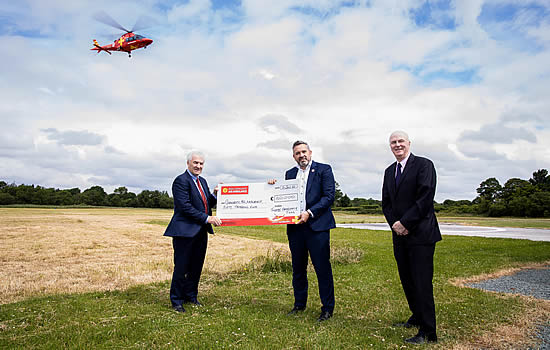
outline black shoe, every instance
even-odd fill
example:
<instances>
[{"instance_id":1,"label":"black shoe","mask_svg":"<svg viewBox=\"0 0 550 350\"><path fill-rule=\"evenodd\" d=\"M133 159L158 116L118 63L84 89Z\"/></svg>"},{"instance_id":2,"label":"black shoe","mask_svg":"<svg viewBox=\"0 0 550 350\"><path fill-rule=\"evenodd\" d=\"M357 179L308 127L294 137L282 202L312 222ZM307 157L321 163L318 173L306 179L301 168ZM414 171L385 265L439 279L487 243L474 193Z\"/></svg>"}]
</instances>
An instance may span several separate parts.
<instances>
[{"instance_id":1,"label":"black shoe","mask_svg":"<svg viewBox=\"0 0 550 350\"><path fill-rule=\"evenodd\" d=\"M332 317L332 312L326 311L322 311L317 321L320 322L325 321Z\"/></svg>"},{"instance_id":2,"label":"black shoe","mask_svg":"<svg viewBox=\"0 0 550 350\"><path fill-rule=\"evenodd\" d=\"M413 337L405 339L405 343L416 344L433 343L437 343L437 336L434 332L434 334L430 334L428 335L421 332L418 333L418 334Z\"/></svg>"},{"instance_id":3,"label":"black shoe","mask_svg":"<svg viewBox=\"0 0 550 350\"><path fill-rule=\"evenodd\" d=\"M392 326L395 327L411 328L415 327L419 327L418 325L411 323L410 324L407 320L406 322L401 322L393 323Z\"/></svg>"},{"instance_id":4,"label":"black shoe","mask_svg":"<svg viewBox=\"0 0 550 350\"><path fill-rule=\"evenodd\" d=\"M294 315L300 312L303 312L306 308L305 306L303 307L294 306L292 310L287 313L287 316Z\"/></svg>"},{"instance_id":5,"label":"black shoe","mask_svg":"<svg viewBox=\"0 0 550 350\"><path fill-rule=\"evenodd\" d=\"M193 304L197 306L202 306L202 304L195 298L193 299L189 299L185 300L185 303L189 304Z\"/></svg>"},{"instance_id":6,"label":"black shoe","mask_svg":"<svg viewBox=\"0 0 550 350\"><path fill-rule=\"evenodd\" d=\"M177 312L184 313L185 311L184 307L181 305L175 305L177 306L173 306L173 310Z\"/></svg>"}]
</instances>

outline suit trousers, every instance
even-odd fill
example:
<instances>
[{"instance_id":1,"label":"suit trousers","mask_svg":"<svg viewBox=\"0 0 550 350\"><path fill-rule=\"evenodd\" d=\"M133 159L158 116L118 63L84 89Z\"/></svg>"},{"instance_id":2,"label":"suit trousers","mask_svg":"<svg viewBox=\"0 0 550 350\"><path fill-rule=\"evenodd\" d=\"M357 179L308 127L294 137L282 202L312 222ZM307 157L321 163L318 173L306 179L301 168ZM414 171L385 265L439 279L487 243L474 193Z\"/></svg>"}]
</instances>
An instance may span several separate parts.
<instances>
[{"instance_id":1,"label":"suit trousers","mask_svg":"<svg viewBox=\"0 0 550 350\"><path fill-rule=\"evenodd\" d=\"M308 266L308 252L316 273L319 287L319 293L322 305L322 311L333 312L335 303L333 278L330 260L330 231L314 231L307 225L303 224L288 231L287 232L292 259L293 277L292 282L295 300L294 307L305 307L307 303L308 293L307 264Z\"/></svg>"},{"instance_id":2,"label":"suit trousers","mask_svg":"<svg viewBox=\"0 0 550 350\"><path fill-rule=\"evenodd\" d=\"M429 335L436 334L436 323L435 308L432 283L434 268L433 260L435 248L435 243L426 245L394 245L394 256L396 260L401 283L412 315L407 322L419 326L419 331Z\"/></svg>"},{"instance_id":3,"label":"suit trousers","mask_svg":"<svg viewBox=\"0 0 550 350\"><path fill-rule=\"evenodd\" d=\"M170 291L170 297L172 306L182 305L185 302L195 300L198 294L198 286L206 254L208 235L206 227L203 227L198 234L193 237L173 237L174 261L174 268Z\"/></svg>"}]
</instances>

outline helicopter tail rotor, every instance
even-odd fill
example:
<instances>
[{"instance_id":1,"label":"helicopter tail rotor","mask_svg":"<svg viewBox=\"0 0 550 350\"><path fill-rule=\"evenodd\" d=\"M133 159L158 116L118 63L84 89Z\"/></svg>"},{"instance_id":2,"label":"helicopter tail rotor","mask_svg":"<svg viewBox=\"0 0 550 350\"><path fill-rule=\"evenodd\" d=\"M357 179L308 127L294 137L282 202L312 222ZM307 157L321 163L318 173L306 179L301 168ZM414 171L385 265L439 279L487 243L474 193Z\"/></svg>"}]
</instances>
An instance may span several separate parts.
<instances>
[{"instance_id":1,"label":"helicopter tail rotor","mask_svg":"<svg viewBox=\"0 0 550 350\"><path fill-rule=\"evenodd\" d=\"M111 52L102 48L94 38L93 42L94 48L90 49L91 50L97 50L98 55L101 51L107 52L110 56L111 54Z\"/></svg>"}]
</instances>

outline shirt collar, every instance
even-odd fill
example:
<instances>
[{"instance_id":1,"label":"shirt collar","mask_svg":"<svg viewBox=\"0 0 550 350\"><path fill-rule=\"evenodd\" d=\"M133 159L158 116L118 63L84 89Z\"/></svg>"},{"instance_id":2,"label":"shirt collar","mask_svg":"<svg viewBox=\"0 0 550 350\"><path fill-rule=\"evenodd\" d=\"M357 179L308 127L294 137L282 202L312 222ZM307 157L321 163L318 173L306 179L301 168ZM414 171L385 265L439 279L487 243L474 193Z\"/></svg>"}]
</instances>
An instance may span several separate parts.
<instances>
[{"instance_id":1,"label":"shirt collar","mask_svg":"<svg viewBox=\"0 0 550 350\"><path fill-rule=\"evenodd\" d=\"M404 169L409 158L411 153L409 151L409 153L406 158L399 162L399 161L396 163L400 163L402 168L403 169Z\"/></svg>"},{"instance_id":2,"label":"shirt collar","mask_svg":"<svg viewBox=\"0 0 550 350\"><path fill-rule=\"evenodd\" d=\"M198 177L198 176L193 175L188 169L186 170L193 180L194 181L196 181Z\"/></svg>"}]
</instances>

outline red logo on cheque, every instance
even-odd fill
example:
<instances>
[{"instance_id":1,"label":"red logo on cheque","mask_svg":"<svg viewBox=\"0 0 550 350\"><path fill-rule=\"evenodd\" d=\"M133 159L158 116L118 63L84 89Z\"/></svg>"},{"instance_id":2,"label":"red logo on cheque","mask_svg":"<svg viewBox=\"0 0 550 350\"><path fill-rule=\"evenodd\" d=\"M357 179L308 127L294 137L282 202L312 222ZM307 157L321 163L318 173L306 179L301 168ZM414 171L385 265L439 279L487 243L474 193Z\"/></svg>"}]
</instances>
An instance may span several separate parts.
<instances>
[{"instance_id":1,"label":"red logo on cheque","mask_svg":"<svg viewBox=\"0 0 550 350\"><path fill-rule=\"evenodd\" d=\"M225 195L231 195L244 194L248 194L248 186L222 186L222 193Z\"/></svg>"}]
</instances>

